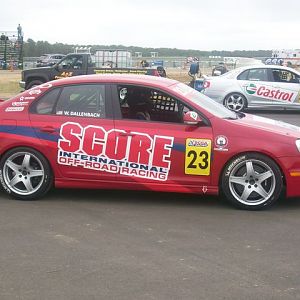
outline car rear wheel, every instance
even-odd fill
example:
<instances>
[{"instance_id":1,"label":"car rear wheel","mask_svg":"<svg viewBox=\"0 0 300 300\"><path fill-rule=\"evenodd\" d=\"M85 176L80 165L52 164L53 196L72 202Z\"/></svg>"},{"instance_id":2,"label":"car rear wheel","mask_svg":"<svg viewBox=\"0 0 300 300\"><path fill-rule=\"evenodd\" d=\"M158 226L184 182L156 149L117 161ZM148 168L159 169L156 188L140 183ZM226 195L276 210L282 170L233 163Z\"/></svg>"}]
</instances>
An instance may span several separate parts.
<instances>
[{"instance_id":1,"label":"car rear wheel","mask_svg":"<svg viewBox=\"0 0 300 300\"><path fill-rule=\"evenodd\" d=\"M247 100L242 94L238 93L233 93L226 96L224 102L224 106L229 109L235 111L243 111L247 106Z\"/></svg>"},{"instance_id":2,"label":"car rear wheel","mask_svg":"<svg viewBox=\"0 0 300 300\"><path fill-rule=\"evenodd\" d=\"M226 166L222 176L222 189L228 201L229 201L239 208L250 210L257 210L269 207L277 201L282 191L283 183L281 171L275 162L269 158L263 155L255 153L248 153L239 156L229 162Z\"/></svg>"},{"instance_id":3,"label":"car rear wheel","mask_svg":"<svg viewBox=\"0 0 300 300\"><path fill-rule=\"evenodd\" d=\"M7 152L2 158L0 162L0 182L5 192L17 199L24 200L32 200L40 197L47 193L52 184L53 178L51 170L48 162L42 154L30 148L16 148Z\"/></svg>"}]
</instances>

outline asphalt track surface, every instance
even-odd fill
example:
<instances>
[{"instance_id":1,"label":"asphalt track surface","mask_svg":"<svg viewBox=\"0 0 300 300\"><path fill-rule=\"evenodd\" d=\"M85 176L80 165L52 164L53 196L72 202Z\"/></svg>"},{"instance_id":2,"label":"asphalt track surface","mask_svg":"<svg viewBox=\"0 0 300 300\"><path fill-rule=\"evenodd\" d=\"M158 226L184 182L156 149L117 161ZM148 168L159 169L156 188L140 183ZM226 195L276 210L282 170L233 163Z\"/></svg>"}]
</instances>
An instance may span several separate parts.
<instances>
[{"instance_id":1,"label":"asphalt track surface","mask_svg":"<svg viewBox=\"0 0 300 300\"><path fill-rule=\"evenodd\" d=\"M4 193L0 190L0 299L56 299L240 299L300 299L300 198L284 200L270 210L257 212L236 210L217 197L203 197L181 194L123 191L52 190L43 200L28 202L9 200ZM255 111L260 115L274 118L300 125L300 113L287 113L278 112L274 114Z\"/></svg>"}]
</instances>

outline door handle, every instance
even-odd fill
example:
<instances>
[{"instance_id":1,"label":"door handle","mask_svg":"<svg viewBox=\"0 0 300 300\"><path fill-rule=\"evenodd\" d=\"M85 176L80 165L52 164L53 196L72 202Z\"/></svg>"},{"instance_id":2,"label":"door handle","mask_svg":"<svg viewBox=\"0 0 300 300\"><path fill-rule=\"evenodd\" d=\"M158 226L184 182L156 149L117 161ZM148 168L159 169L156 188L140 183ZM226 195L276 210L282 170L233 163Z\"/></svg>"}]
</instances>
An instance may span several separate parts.
<instances>
[{"instance_id":1,"label":"door handle","mask_svg":"<svg viewBox=\"0 0 300 300\"><path fill-rule=\"evenodd\" d=\"M137 135L133 133L129 131L130 132L121 132L120 131L119 136L133 136Z\"/></svg>"},{"instance_id":2,"label":"door handle","mask_svg":"<svg viewBox=\"0 0 300 300\"><path fill-rule=\"evenodd\" d=\"M44 128L43 126L40 130L40 131L48 133L54 133L55 132L55 128L51 126L45 126Z\"/></svg>"}]
</instances>

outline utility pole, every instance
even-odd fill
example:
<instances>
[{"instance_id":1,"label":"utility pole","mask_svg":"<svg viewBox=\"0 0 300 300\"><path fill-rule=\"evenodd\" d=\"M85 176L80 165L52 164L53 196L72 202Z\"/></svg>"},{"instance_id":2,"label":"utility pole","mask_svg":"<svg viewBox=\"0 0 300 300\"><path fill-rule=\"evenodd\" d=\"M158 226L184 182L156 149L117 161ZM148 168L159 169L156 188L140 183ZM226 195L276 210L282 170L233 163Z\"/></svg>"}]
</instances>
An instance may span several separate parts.
<instances>
[{"instance_id":1,"label":"utility pole","mask_svg":"<svg viewBox=\"0 0 300 300\"><path fill-rule=\"evenodd\" d=\"M5 37L5 42L4 47L5 45L4 50L4 64L3 69L6 70L7 68L7 37Z\"/></svg>"}]
</instances>

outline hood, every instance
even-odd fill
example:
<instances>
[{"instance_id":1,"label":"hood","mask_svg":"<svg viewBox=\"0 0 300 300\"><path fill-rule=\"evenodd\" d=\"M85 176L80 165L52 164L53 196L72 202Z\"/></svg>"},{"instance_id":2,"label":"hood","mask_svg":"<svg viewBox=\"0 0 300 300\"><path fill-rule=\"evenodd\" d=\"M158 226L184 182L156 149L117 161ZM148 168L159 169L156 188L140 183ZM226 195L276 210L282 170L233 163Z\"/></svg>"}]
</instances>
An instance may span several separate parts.
<instances>
[{"instance_id":1,"label":"hood","mask_svg":"<svg viewBox=\"0 0 300 300\"><path fill-rule=\"evenodd\" d=\"M298 138L300 138L300 127L287 123L267 118L249 114L243 114L246 116L236 121L242 124L239 125L249 126L252 129L256 128L257 129L262 130L276 134Z\"/></svg>"},{"instance_id":2,"label":"hood","mask_svg":"<svg viewBox=\"0 0 300 300\"><path fill-rule=\"evenodd\" d=\"M45 73L45 71L46 71L50 70L49 71L53 69L53 66L49 67L45 67L33 68L22 71L26 74L27 73Z\"/></svg>"}]
</instances>

